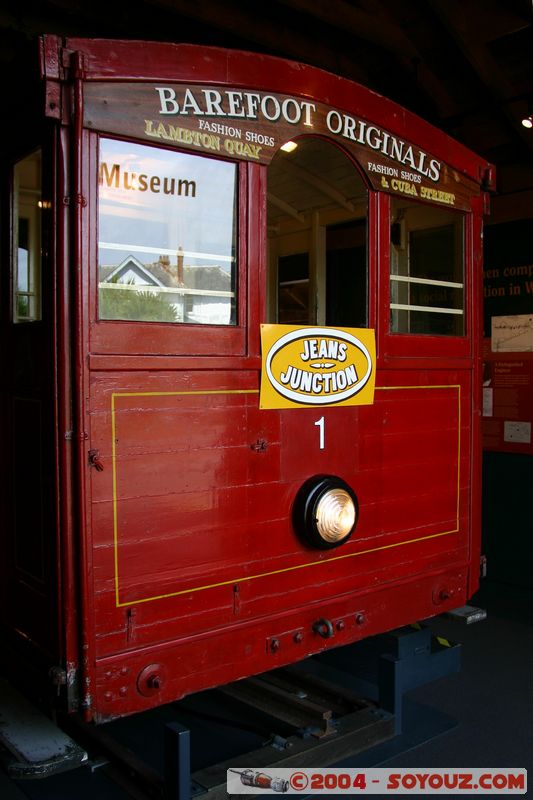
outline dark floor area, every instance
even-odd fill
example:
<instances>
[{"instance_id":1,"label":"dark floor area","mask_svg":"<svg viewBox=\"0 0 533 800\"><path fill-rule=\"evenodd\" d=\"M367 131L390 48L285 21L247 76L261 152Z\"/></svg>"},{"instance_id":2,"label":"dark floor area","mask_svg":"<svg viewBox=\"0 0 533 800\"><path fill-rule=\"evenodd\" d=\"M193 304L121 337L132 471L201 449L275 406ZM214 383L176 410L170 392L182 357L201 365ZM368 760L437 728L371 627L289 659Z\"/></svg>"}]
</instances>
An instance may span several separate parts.
<instances>
[{"instance_id":1,"label":"dark floor area","mask_svg":"<svg viewBox=\"0 0 533 800\"><path fill-rule=\"evenodd\" d=\"M462 665L460 673L443 678L413 691L406 696L404 733L391 742L342 762L344 766L391 766L415 768L460 767L501 768L533 768L533 590L487 581L471 603L487 610L487 619L472 626L440 616L429 623L435 634L462 644ZM118 800L131 796L97 765L93 765L42 780L12 782L0 771L0 797L4 800L86 800L91 798ZM208 743L201 754L193 754L193 761L202 762L219 748L218 761L250 743L252 748L262 741L261 720L251 720L247 730L242 728L229 735L227 727L204 713L209 704L208 696L202 712L202 702L183 701L181 714L182 722L194 721L197 739ZM175 718L175 707L169 706L153 714L113 723L116 733L123 743L135 750L156 770L162 770L162 730L164 723ZM344 648L338 651L337 667L342 670L350 653ZM190 742L194 752L195 737Z\"/></svg>"}]
</instances>

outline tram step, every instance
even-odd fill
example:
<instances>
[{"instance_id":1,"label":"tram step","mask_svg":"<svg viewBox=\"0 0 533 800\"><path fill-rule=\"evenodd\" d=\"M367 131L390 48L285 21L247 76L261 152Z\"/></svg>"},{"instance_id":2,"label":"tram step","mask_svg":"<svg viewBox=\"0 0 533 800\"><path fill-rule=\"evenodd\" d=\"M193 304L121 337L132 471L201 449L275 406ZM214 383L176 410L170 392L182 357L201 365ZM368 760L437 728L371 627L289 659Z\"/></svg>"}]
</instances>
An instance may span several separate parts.
<instances>
[{"instance_id":1,"label":"tram step","mask_svg":"<svg viewBox=\"0 0 533 800\"><path fill-rule=\"evenodd\" d=\"M2 756L8 775L15 779L27 779L42 778L78 767L88 761L87 753L72 739L55 725L52 721L33 705L5 679L0 678L0 744L2 748Z\"/></svg>"}]
</instances>

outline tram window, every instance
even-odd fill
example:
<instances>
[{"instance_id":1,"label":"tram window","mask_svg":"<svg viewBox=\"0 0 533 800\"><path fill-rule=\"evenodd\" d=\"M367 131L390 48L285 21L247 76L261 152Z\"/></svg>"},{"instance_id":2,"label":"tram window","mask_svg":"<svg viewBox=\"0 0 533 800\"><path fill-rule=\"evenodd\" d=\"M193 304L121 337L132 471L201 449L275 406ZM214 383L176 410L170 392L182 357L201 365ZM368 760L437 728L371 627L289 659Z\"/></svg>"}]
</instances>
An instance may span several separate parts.
<instances>
[{"instance_id":1,"label":"tram window","mask_svg":"<svg viewBox=\"0 0 533 800\"><path fill-rule=\"evenodd\" d=\"M268 321L297 325L314 324L350 327L367 326L367 254L366 239L367 189L355 166L339 148L324 140L313 137L297 139L297 147L290 152L280 150L268 168L268 232L269 254Z\"/></svg>"},{"instance_id":2,"label":"tram window","mask_svg":"<svg viewBox=\"0 0 533 800\"><path fill-rule=\"evenodd\" d=\"M98 273L99 319L104 320L121 320L218 325L236 325L236 240L237 168L235 164L201 156L116 140L102 138L100 142L99 185Z\"/></svg>"},{"instance_id":3,"label":"tram window","mask_svg":"<svg viewBox=\"0 0 533 800\"><path fill-rule=\"evenodd\" d=\"M391 265L390 286L391 332L402 333L460 336L465 334L464 283L464 217L460 212L393 199L391 223Z\"/></svg>"},{"instance_id":4,"label":"tram window","mask_svg":"<svg viewBox=\"0 0 533 800\"><path fill-rule=\"evenodd\" d=\"M17 323L37 321L41 319L41 221L40 217L43 206L41 176L41 151L39 150L14 164L13 186L13 321Z\"/></svg>"}]
</instances>

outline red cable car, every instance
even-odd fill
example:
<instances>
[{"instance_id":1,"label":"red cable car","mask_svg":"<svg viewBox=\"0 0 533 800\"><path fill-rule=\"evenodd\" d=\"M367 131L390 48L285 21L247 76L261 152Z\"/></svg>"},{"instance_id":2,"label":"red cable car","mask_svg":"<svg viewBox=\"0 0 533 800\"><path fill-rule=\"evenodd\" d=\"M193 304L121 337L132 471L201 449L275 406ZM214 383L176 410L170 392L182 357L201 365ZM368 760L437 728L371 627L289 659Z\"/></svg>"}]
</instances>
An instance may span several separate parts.
<instances>
[{"instance_id":1,"label":"red cable car","mask_svg":"<svg viewBox=\"0 0 533 800\"><path fill-rule=\"evenodd\" d=\"M4 203L4 260L2 331L3 426L9 441L3 460L4 534L2 628L8 667L31 691L56 683L69 709L97 722L136 712L461 606L477 590L480 561L480 294L482 217L492 166L411 113L352 82L301 64L256 54L185 45L44 37L40 40L45 117L32 105L25 125L10 129L9 203Z\"/></svg>"}]
</instances>

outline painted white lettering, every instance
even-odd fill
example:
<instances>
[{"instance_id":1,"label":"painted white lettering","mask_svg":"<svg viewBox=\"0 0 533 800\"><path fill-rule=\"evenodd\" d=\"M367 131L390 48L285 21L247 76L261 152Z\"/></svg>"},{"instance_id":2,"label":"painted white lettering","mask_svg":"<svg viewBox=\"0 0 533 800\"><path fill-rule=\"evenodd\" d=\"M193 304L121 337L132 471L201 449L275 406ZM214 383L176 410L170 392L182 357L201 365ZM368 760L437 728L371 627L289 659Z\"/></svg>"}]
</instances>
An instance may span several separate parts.
<instances>
[{"instance_id":1,"label":"painted white lettering","mask_svg":"<svg viewBox=\"0 0 533 800\"><path fill-rule=\"evenodd\" d=\"M245 96L246 97L247 109L246 117L250 119L257 119L257 111L259 107L261 98L259 94L251 93L246 93Z\"/></svg>"},{"instance_id":2,"label":"painted white lettering","mask_svg":"<svg viewBox=\"0 0 533 800\"><path fill-rule=\"evenodd\" d=\"M381 148L382 143L379 129L374 126L368 126L366 133L366 139L367 143L372 149L377 150Z\"/></svg>"},{"instance_id":3,"label":"painted white lettering","mask_svg":"<svg viewBox=\"0 0 533 800\"><path fill-rule=\"evenodd\" d=\"M211 89L207 89L203 91L205 99L206 110L205 113L210 116L226 116L226 115L221 106L222 98L219 91Z\"/></svg>"},{"instance_id":4,"label":"painted white lettering","mask_svg":"<svg viewBox=\"0 0 533 800\"><path fill-rule=\"evenodd\" d=\"M428 169L425 167L426 153L422 151L419 151L419 157L418 164L416 168L418 172L425 176L428 174Z\"/></svg>"},{"instance_id":5,"label":"painted white lettering","mask_svg":"<svg viewBox=\"0 0 533 800\"><path fill-rule=\"evenodd\" d=\"M185 92L184 98L181 109L181 115L187 115L190 109L194 115L203 116L204 114L199 105L191 90L188 87Z\"/></svg>"},{"instance_id":6,"label":"painted white lettering","mask_svg":"<svg viewBox=\"0 0 533 800\"><path fill-rule=\"evenodd\" d=\"M435 182L439 180L440 176L441 163L435 159L431 159L429 166L428 177Z\"/></svg>"},{"instance_id":7,"label":"painted white lettering","mask_svg":"<svg viewBox=\"0 0 533 800\"><path fill-rule=\"evenodd\" d=\"M301 107L299 103L297 103L293 98L288 98L283 101L282 106L282 113L283 117L288 123L293 124L299 124L301 117ZM292 108L292 117L289 110L289 109Z\"/></svg>"},{"instance_id":8,"label":"painted white lettering","mask_svg":"<svg viewBox=\"0 0 533 800\"><path fill-rule=\"evenodd\" d=\"M416 169L415 160L412 146L409 146L406 151L403 158L403 163L404 163L408 162L410 166L414 169Z\"/></svg>"},{"instance_id":9,"label":"painted white lettering","mask_svg":"<svg viewBox=\"0 0 533 800\"><path fill-rule=\"evenodd\" d=\"M357 137L355 131L357 125L357 121L352 117L345 115L344 120L344 127L342 135L345 138L347 138L357 142Z\"/></svg>"},{"instance_id":10,"label":"painted white lettering","mask_svg":"<svg viewBox=\"0 0 533 800\"><path fill-rule=\"evenodd\" d=\"M281 114L281 106L278 100L275 96L271 95L265 95L261 100L261 111L264 117L268 120L274 122L280 118ZM273 106L273 112L269 114L269 106Z\"/></svg>"},{"instance_id":11,"label":"painted white lettering","mask_svg":"<svg viewBox=\"0 0 533 800\"><path fill-rule=\"evenodd\" d=\"M341 361L345 361L346 360L347 344L343 342L340 342L338 348L337 360Z\"/></svg>"},{"instance_id":12,"label":"painted white lettering","mask_svg":"<svg viewBox=\"0 0 533 800\"><path fill-rule=\"evenodd\" d=\"M304 125L308 126L312 125L311 118L311 111L316 111L316 106L313 104L302 100L301 104L304 114Z\"/></svg>"},{"instance_id":13,"label":"painted white lettering","mask_svg":"<svg viewBox=\"0 0 533 800\"><path fill-rule=\"evenodd\" d=\"M405 147L405 143L393 137L391 140L391 148L389 154L389 156L395 160L399 161L403 163L403 148Z\"/></svg>"},{"instance_id":14,"label":"painted white lettering","mask_svg":"<svg viewBox=\"0 0 533 800\"><path fill-rule=\"evenodd\" d=\"M242 105L243 96L241 92L231 91L226 92L228 98L229 104L229 116L234 117L245 117L245 111Z\"/></svg>"},{"instance_id":15,"label":"painted white lettering","mask_svg":"<svg viewBox=\"0 0 533 800\"><path fill-rule=\"evenodd\" d=\"M322 390L322 375L317 373L318 374L313 374L312 389L313 394L320 394Z\"/></svg>"},{"instance_id":16,"label":"painted white lettering","mask_svg":"<svg viewBox=\"0 0 533 800\"><path fill-rule=\"evenodd\" d=\"M343 121L341 115L336 111L332 110L327 113L326 119L326 124L329 130L333 133L338 134L342 130L343 126Z\"/></svg>"},{"instance_id":17,"label":"painted white lettering","mask_svg":"<svg viewBox=\"0 0 533 800\"><path fill-rule=\"evenodd\" d=\"M292 365L289 365L287 370L285 373L281 373L280 376L280 382L285 385L287 385L290 379L291 374L293 370L293 369Z\"/></svg>"},{"instance_id":18,"label":"painted white lettering","mask_svg":"<svg viewBox=\"0 0 533 800\"><path fill-rule=\"evenodd\" d=\"M179 106L175 98L175 91L169 87L159 87L155 89L158 92L160 100L160 114L179 114Z\"/></svg>"},{"instance_id":19,"label":"painted white lettering","mask_svg":"<svg viewBox=\"0 0 533 800\"><path fill-rule=\"evenodd\" d=\"M261 134L257 133L253 131L246 131L245 137L247 142L256 142L262 145L266 145L272 147L275 145L275 141L274 137Z\"/></svg>"}]
</instances>

